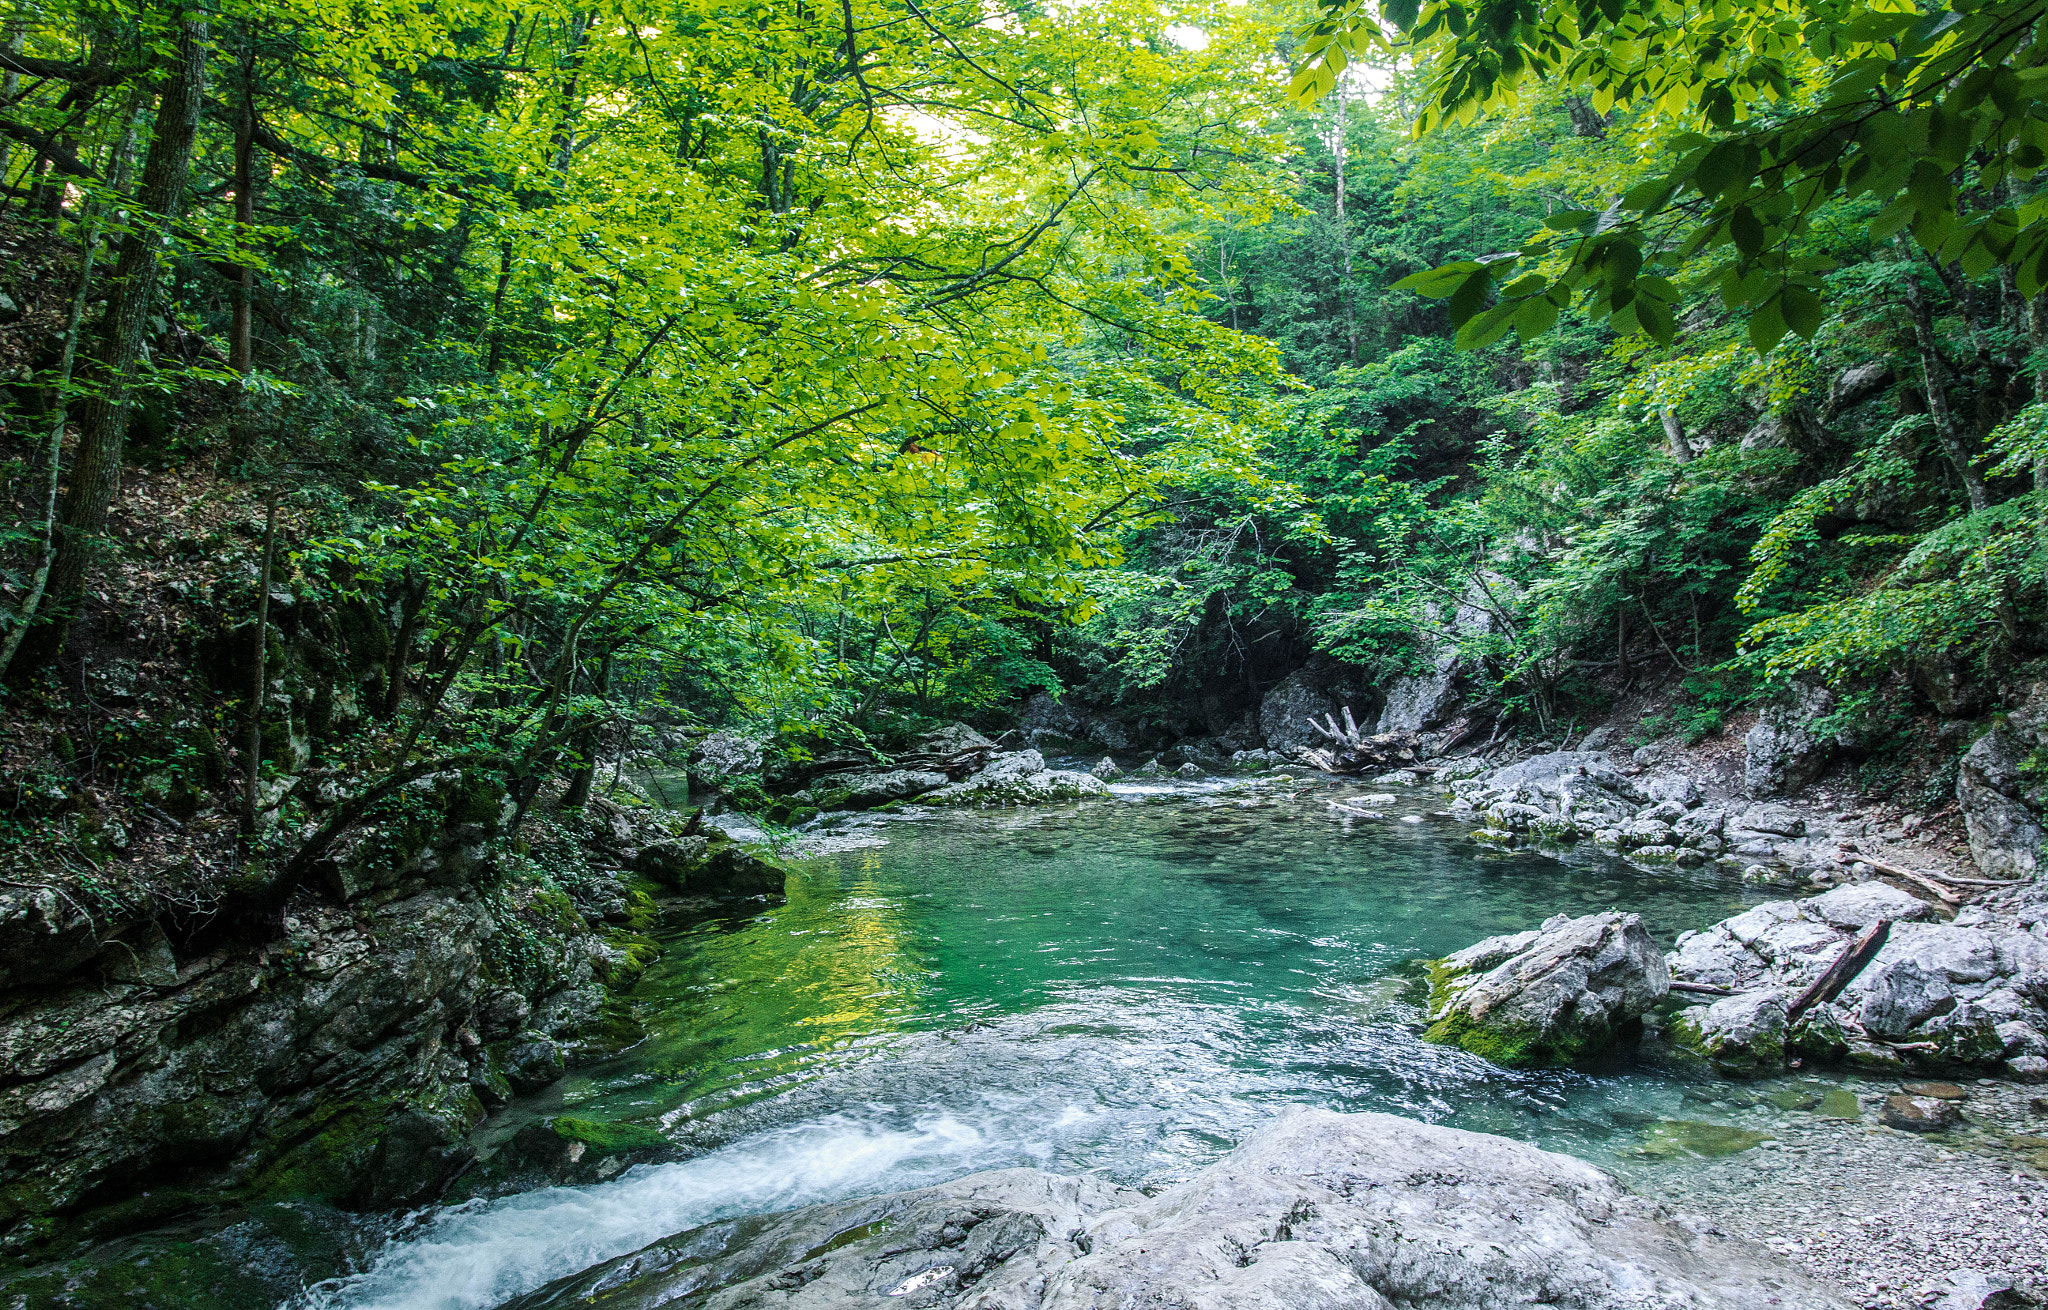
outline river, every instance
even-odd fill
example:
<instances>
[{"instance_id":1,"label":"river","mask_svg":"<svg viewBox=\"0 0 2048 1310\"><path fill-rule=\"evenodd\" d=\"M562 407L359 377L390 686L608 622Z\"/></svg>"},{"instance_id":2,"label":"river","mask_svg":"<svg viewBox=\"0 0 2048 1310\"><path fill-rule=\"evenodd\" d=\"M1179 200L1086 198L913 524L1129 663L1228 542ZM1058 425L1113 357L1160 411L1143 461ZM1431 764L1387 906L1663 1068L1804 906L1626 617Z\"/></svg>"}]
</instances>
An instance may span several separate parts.
<instances>
[{"instance_id":1,"label":"river","mask_svg":"<svg viewBox=\"0 0 2048 1310\"><path fill-rule=\"evenodd\" d=\"M1499 853L1474 843L1427 789L1403 789L1382 820L1359 819L1326 804L1373 788L1260 780L1230 784L1121 785L1111 801L1054 808L894 817L795 867L786 902L733 905L666 929L668 949L635 993L651 1012L651 1039L611 1063L584 1069L484 1129L502 1138L531 1115L558 1111L651 1124L698 1154L679 1163L638 1167L603 1185L549 1190L422 1215L358 1276L319 1288L309 1304L325 1310L484 1310L545 1282L708 1220L927 1184L976 1170L1026 1164L1152 1187L1188 1176L1287 1103L1383 1110L1521 1138L1610 1165L1638 1166L1672 1143L1668 1123L1702 1118L1702 1085L1653 1058L1625 1053L1581 1069L1515 1073L1419 1040L1420 997L1411 963L1560 914L1626 908L1642 913L1662 943L1759 900L1720 870L1645 870L1601 854Z\"/></svg>"}]
</instances>

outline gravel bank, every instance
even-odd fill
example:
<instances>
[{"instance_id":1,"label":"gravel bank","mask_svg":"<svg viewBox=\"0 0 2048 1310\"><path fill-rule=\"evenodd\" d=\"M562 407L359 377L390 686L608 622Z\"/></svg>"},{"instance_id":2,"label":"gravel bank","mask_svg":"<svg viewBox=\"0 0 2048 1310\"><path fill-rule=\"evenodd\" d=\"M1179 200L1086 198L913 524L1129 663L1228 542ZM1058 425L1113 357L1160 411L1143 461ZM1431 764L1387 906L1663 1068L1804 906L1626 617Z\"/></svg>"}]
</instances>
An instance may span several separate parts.
<instances>
[{"instance_id":1,"label":"gravel bank","mask_svg":"<svg viewBox=\"0 0 2048 1310\"><path fill-rule=\"evenodd\" d=\"M1922 1136L1877 1125L1876 1107L1898 1084L1870 1079L1849 1081L1863 1109L1858 1122L1741 1104L1754 1095L1734 1086L1712 1116L1767 1129L1775 1141L1724 1158L1620 1167L1635 1190L1727 1233L1760 1241L1809 1273L1842 1289L1871 1310L1919 1310L2048 1303L2048 1096L2048 1088L1969 1083L1965 1126L1951 1133ZM2009 1281L2034 1301L1949 1300L1963 1272Z\"/></svg>"}]
</instances>

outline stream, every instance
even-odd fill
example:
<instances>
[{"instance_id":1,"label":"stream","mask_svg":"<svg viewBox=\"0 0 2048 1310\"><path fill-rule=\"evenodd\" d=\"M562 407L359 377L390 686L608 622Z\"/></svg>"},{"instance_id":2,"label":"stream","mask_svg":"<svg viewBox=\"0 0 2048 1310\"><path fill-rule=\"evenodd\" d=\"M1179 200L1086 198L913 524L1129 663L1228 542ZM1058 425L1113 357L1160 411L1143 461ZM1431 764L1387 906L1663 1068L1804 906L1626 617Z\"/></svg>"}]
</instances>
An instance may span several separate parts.
<instances>
[{"instance_id":1,"label":"stream","mask_svg":"<svg viewBox=\"0 0 2048 1310\"><path fill-rule=\"evenodd\" d=\"M1626 1171L1655 1165L1709 1120L1754 1120L1759 1111L1717 1115L1703 1083L1643 1052L1569 1070L1512 1072L1419 1039L1422 995L1411 964L1558 914L1624 908L1642 912L1660 943L1763 899L1719 869L1648 871L1590 850L1562 855L1494 852L1470 840L1432 791L1404 788L1384 820L1359 819L1327 805L1371 787L1266 780L1117 786L1113 800L1074 807L872 817L836 841L845 848L798 862L784 904L741 903L666 930L668 951L639 984L652 1037L612 1062L584 1069L480 1130L500 1140L537 1113L649 1123L696 1153L682 1162L634 1168L606 1183L467 1204L420 1216L356 1276L320 1286L303 1305L323 1310L479 1310L679 1230L720 1218L931 1184L976 1170L1026 1165L1152 1187L1182 1179L1218 1157L1287 1103L1387 1111L1532 1141Z\"/></svg>"}]
</instances>

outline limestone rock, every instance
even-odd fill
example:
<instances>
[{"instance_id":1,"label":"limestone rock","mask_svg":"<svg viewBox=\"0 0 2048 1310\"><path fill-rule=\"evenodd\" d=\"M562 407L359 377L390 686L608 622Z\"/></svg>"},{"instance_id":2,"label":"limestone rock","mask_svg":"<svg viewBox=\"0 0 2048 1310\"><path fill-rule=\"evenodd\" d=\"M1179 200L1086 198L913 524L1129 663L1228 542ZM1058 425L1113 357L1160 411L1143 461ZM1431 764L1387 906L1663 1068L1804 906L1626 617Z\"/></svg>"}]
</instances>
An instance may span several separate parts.
<instances>
[{"instance_id":1,"label":"limestone rock","mask_svg":"<svg viewBox=\"0 0 2048 1310\"><path fill-rule=\"evenodd\" d=\"M1786 837L1804 836L1806 829L1804 818L1796 811L1782 804L1761 804L1751 806L1734 820L1736 827L1742 830Z\"/></svg>"},{"instance_id":2,"label":"limestone rock","mask_svg":"<svg viewBox=\"0 0 2048 1310\"><path fill-rule=\"evenodd\" d=\"M1326 715L1340 714L1344 705L1364 703L1359 691L1349 685L1341 670L1312 664L1287 676L1265 693L1259 709L1259 729L1268 749L1291 754L1302 747L1316 745L1320 739L1306 724L1310 716L1320 720Z\"/></svg>"},{"instance_id":3,"label":"limestone rock","mask_svg":"<svg viewBox=\"0 0 2048 1310\"><path fill-rule=\"evenodd\" d=\"M1025 742L1035 746L1043 745L1056 748L1093 747L1116 751L1127 751L1134 745L1130 731L1124 723L1110 716L1090 711L1070 702L1059 701L1046 692L1038 692L1027 701L1019 720L1019 731Z\"/></svg>"},{"instance_id":4,"label":"limestone rock","mask_svg":"<svg viewBox=\"0 0 2048 1310\"><path fill-rule=\"evenodd\" d=\"M565 1064L560 1047L555 1042L539 1032L529 1031L520 1035L501 1061L502 1070L516 1092L527 1093L537 1091L560 1079L565 1074Z\"/></svg>"},{"instance_id":5,"label":"limestone rock","mask_svg":"<svg viewBox=\"0 0 2048 1310\"><path fill-rule=\"evenodd\" d=\"M1769 707L1745 736L1745 783L1752 796L1773 797L1797 791L1818 776L1833 759L1837 742L1817 729L1816 721L1833 709L1834 698L1826 689L1803 682L1794 685L1789 701Z\"/></svg>"},{"instance_id":6,"label":"limestone rock","mask_svg":"<svg viewBox=\"0 0 2048 1310\"><path fill-rule=\"evenodd\" d=\"M2028 1034L2047 1031L2048 941L2026 933L1960 923L1933 922L1932 906L1886 884L1850 884L1804 901L1766 902L1701 932L1682 933L1667 961L1673 978L1754 993L1774 988L1799 991L1814 981L1857 933L1882 918L1894 921L1886 945L1829 1006L1819 1007L1787 1035L1788 1050L1887 1069L1901 1061L1882 1041L1913 1047L1914 1067L1955 1072L1982 1071L2027 1050Z\"/></svg>"},{"instance_id":7,"label":"limestone rock","mask_svg":"<svg viewBox=\"0 0 2048 1310\"><path fill-rule=\"evenodd\" d=\"M980 769L997 750L996 743L967 725L957 722L920 737L910 748L895 757L894 764L900 769L942 773L949 781L962 778Z\"/></svg>"},{"instance_id":8,"label":"limestone rock","mask_svg":"<svg viewBox=\"0 0 2048 1310\"><path fill-rule=\"evenodd\" d=\"M1884 1126L1914 1132L1940 1132L1959 1126L1964 1119L1955 1103L1944 1099L1900 1093L1886 1098L1879 1112L1879 1120Z\"/></svg>"},{"instance_id":9,"label":"limestone rock","mask_svg":"<svg viewBox=\"0 0 2048 1310\"><path fill-rule=\"evenodd\" d=\"M983 769L963 781L935 789L918 798L920 804L939 806L998 806L1039 804L1109 795L1108 784L1090 773L1046 769L1042 755L1035 749L996 755Z\"/></svg>"},{"instance_id":10,"label":"limestone rock","mask_svg":"<svg viewBox=\"0 0 2048 1310\"><path fill-rule=\"evenodd\" d=\"M943 772L909 769L894 769L886 771L837 773L821 776L811 784L815 794L845 792L845 806L856 809L867 809L893 801L911 798L947 785L950 778Z\"/></svg>"},{"instance_id":11,"label":"limestone rock","mask_svg":"<svg viewBox=\"0 0 2048 1310\"><path fill-rule=\"evenodd\" d=\"M727 730L711 734L690 754L689 765L691 776L713 787L736 778L758 775L763 767L765 751L763 741L741 731Z\"/></svg>"},{"instance_id":12,"label":"limestone rock","mask_svg":"<svg viewBox=\"0 0 2048 1310\"><path fill-rule=\"evenodd\" d=\"M710 847L709 837L690 836L655 841L639 848L630 861L631 867L667 885L680 889L685 887L690 874L703 864Z\"/></svg>"},{"instance_id":13,"label":"limestone rock","mask_svg":"<svg viewBox=\"0 0 2048 1310\"><path fill-rule=\"evenodd\" d=\"M1962 757L1957 783L1957 795L1974 861L1989 879L2035 878L2042 866L2044 804L2048 804L2048 776L2021 767L2048 745L2048 688L2038 684L2021 708L1980 737Z\"/></svg>"},{"instance_id":14,"label":"limestone rock","mask_svg":"<svg viewBox=\"0 0 2048 1310\"><path fill-rule=\"evenodd\" d=\"M1848 1303L1757 1247L1683 1226L1590 1165L1510 1140L1387 1116L1293 1109L1195 1177L1150 1199L1094 1181L1019 1170L973 1175L943 1186L710 1225L667 1239L516 1300L504 1310L615 1310L681 1302L717 1310L772 1303L787 1310L819 1310L874 1303L948 1310L1385 1310L1424 1305L1433 1310L1495 1310L1541 1303L1587 1310L1642 1310L1650 1304L1699 1310L1847 1310Z\"/></svg>"},{"instance_id":15,"label":"limestone rock","mask_svg":"<svg viewBox=\"0 0 2048 1310\"><path fill-rule=\"evenodd\" d=\"M1765 989L1719 1000L1681 1012L1674 1020L1671 1029L1674 1040L1706 1057L1721 1072L1737 1076L1752 1076L1774 1073L1783 1067L1786 1052L1787 1006L1793 995L1782 989Z\"/></svg>"},{"instance_id":16,"label":"limestone rock","mask_svg":"<svg viewBox=\"0 0 2048 1310\"><path fill-rule=\"evenodd\" d=\"M1567 1061L1610 1044L1620 1030L1668 992L1668 969L1638 915L1610 913L1580 917L1555 916L1533 932L1486 940L1436 963L1428 1039L1458 1046L1504 1064L1535 1065Z\"/></svg>"}]
</instances>

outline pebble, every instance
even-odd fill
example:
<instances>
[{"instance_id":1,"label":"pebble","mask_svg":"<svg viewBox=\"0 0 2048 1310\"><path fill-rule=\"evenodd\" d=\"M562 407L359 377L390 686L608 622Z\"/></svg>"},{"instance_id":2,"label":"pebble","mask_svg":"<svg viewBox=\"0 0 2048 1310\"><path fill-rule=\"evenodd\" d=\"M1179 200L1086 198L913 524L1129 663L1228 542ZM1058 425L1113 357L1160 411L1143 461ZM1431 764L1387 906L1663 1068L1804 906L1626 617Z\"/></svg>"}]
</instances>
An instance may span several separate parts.
<instances>
[{"instance_id":1,"label":"pebble","mask_svg":"<svg viewBox=\"0 0 2048 1310\"><path fill-rule=\"evenodd\" d=\"M2041 1135L2048 1097L2037 1111L2018 1087L1972 1090L1973 1121L1940 1139L1812 1114L1792 1114L1770 1134L1785 1155L1796 1155L1797 1168L1769 1168L1776 1161L1760 1152L1621 1169L1631 1187L1676 1211L1704 1216L1722 1232L1760 1242L1870 1310L1924 1310L1941 1305L1972 1278L2002 1280L2048 1300L2048 1179L2048 1158L2037 1167L2012 1144L2015 1137Z\"/></svg>"}]
</instances>

